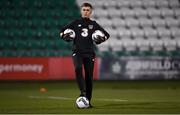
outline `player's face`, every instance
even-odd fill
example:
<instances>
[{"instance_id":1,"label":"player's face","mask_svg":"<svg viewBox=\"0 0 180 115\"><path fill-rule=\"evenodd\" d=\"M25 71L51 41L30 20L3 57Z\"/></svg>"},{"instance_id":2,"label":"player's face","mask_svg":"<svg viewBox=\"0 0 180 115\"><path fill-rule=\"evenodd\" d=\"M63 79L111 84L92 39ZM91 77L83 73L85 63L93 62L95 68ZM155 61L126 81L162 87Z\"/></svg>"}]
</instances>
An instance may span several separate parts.
<instances>
[{"instance_id":1,"label":"player's face","mask_svg":"<svg viewBox=\"0 0 180 115\"><path fill-rule=\"evenodd\" d=\"M90 18L92 10L90 7L82 7L81 10L81 16L84 18Z\"/></svg>"}]
</instances>

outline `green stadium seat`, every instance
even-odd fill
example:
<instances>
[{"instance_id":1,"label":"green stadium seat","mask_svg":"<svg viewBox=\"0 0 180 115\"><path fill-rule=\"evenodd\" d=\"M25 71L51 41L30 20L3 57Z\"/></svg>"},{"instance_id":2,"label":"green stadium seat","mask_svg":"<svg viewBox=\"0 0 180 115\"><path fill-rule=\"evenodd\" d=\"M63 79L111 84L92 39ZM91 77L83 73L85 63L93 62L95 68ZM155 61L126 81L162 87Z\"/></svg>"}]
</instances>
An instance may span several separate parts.
<instances>
[{"instance_id":1,"label":"green stadium seat","mask_svg":"<svg viewBox=\"0 0 180 115\"><path fill-rule=\"evenodd\" d=\"M64 1L58 0L50 0L52 1L46 0L1 0L0 5L0 26L1 24L0 33L0 56L9 57L21 57L54 56L60 56L69 55L71 51L67 51L71 48L71 44L65 42L60 39L59 34L61 27L65 25L70 22L73 18L79 17L79 10L74 0L68 0Z\"/></svg>"},{"instance_id":2,"label":"green stadium seat","mask_svg":"<svg viewBox=\"0 0 180 115\"><path fill-rule=\"evenodd\" d=\"M16 40L14 41L14 45L16 49L17 50L23 50L28 49L27 41L25 40Z\"/></svg>"},{"instance_id":3,"label":"green stadium seat","mask_svg":"<svg viewBox=\"0 0 180 115\"><path fill-rule=\"evenodd\" d=\"M3 50L5 49L6 50L13 50L14 48L14 42L12 40L8 40L4 39L3 40L2 39L0 43Z\"/></svg>"},{"instance_id":4,"label":"green stadium seat","mask_svg":"<svg viewBox=\"0 0 180 115\"><path fill-rule=\"evenodd\" d=\"M0 35L1 39L6 38L7 38L8 32L8 31L2 28L0 28Z\"/></svg>"},{"instance_id":5,"label":"green stadium seat","mask_svg":"<svg viewBox=\"0 0 180 115\"><path fill-rule=\"evenodd\" d=\"M21 39L22 33L23 32L18 29L12 28L7 31L5 30L7 32L3 32L5 33L5 36L1 37L4 38L11 40L20 39Z\"/></svg>"},{"instance_id":6,"label":"green stadium seat","mask_svg":"<svg viewBox=\"0 0 180 115\"><path fill-rule=\"evenodd\" d=\"M41 48L42 47L40 41L41 40L27 40L27 46L29 50L36 50L37 48L37 50Z\"/></svg>"},{"instance_id":7,"label":"green stadium seat","mask_svg":"<svg viewBox=\"0 0 180 115\"><path fill-rule=\"evenodd\" d=\"M3 50L2 54L3 52L3 57L17 57L17 51L15 50Z\"/></svg>"}]
</instances>

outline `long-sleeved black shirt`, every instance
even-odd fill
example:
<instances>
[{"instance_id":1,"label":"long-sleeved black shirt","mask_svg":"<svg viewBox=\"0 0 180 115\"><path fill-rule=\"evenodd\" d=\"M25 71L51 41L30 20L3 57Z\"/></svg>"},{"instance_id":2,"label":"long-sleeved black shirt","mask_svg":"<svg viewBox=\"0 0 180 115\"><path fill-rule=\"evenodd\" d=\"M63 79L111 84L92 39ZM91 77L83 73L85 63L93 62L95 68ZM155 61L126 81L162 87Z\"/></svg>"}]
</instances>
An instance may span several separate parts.
<instances>
[{"instance_id":1,"label":"long-sleeved black shirt","mask_svg":"<svg viewBox=\"0 0 180 115\"><path fill-rule=\"evenodd\" d=\"M92 38L92 35L95 30L99 30L103 32L108 39L110 35L98 24L97 25L96 21L92 21L91 19L87 18L80 18L75 20L69 24L63 27L61 31L62 32L66 29L68 28L74 30L76 35L74 40L73 41L73 49L71 49L75 52L84 53L94 53L95 46L94 46Z\"/></svg>"}]
</instances>

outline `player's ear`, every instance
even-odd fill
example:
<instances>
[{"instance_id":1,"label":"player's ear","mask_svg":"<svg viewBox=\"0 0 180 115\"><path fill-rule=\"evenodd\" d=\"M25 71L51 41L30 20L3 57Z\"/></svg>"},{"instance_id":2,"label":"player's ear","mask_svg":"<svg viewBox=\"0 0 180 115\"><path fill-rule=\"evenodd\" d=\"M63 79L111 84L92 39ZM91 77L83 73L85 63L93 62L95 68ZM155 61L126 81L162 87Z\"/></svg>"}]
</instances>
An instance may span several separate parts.
<instances>
[{"instance_id":1,"label":"player's ear","mask_svg":"<svg viewBox=\"0 0 180 115\"><path fill-rule=\"evenodd\" d=\"M90 9L90 14L92 14L92 9Z\"/></svg>"}]
</instances>

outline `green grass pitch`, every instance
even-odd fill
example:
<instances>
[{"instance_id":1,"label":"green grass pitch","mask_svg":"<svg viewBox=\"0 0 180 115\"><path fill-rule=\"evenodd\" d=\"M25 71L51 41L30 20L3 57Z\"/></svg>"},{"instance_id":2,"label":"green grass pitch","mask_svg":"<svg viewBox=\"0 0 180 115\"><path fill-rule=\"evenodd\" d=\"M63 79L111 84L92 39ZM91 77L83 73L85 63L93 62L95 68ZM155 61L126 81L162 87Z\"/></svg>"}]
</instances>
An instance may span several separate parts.
<instances>
[{"instance_id":1,"label":"green grass pitch","mask_svg":"<svg viewBox=\"0 0 180 115\"><path fill-rule=\"evenodd\" d=\"M4 82L0 81L0 114L9 113L37 113L35 114L41 113L52 114L56 113L71 114L125 114L135 113L138 114L140 113L149 114L167 114L180 113L180 81L94 81L94 86L92 102L95 108L89 109L77 109L75 105L75 101L79 94L79 89L78 91L77 85L75 81L56 81L42 82L44 81L39 82L35 81L27 82ZM44 87L48 90L45 92L40 92L40 87Z\"/></svg>"}]
</instances>

